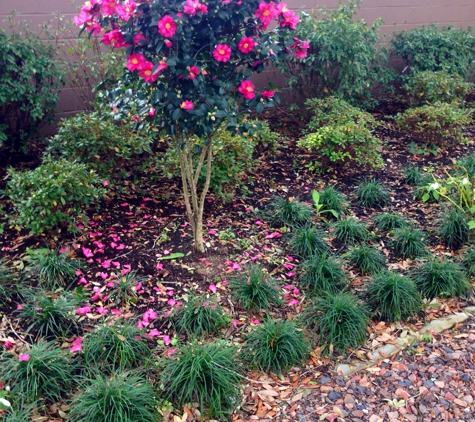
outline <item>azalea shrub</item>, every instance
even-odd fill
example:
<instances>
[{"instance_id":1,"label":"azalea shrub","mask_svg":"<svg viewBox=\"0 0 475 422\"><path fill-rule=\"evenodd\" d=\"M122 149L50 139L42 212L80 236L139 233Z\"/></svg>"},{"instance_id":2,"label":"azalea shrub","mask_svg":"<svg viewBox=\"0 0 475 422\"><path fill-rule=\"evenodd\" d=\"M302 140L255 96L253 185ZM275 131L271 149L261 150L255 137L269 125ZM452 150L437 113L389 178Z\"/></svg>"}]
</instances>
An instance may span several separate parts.
<instances>
[{"instance_id":1,"label":"azalea shrub","mask_svg":"<svg viewBox=\"0 0 475 422\"><path fill-rule=\"evenodd\" d=\"M117 109L136 103L140 115L151 114L169 134L179 156L185 206L193 230L196 250L204 253L202 234L202 217L211 174L213 138L222 121L227 121L227 128L231 133L253 131L249 123L240 124L238 113L254 109L259 113L279 101L274 89L258 91L251 80L253 74L264 70L267 65L281 56L289 55L301 57L306 56L307 44L290 33L296 29L299 19L284 3L253 0L238 3L227 0L211 0L205 3L195 0L146 1L114 0L107 2L91 0L82 7L79 15L75 17L75 23L81 26L81 30L100 35L105 45L126 49L127 55L126 67L143 82L143 89L137 91L129 90L111 91L110 95ZM206 165L206 179L201 186L199 176ZM266 31L274 20L278 26L272 31ZM193 140L195 136L203 140L203 145L197 145ZM194 157L193 152L198 153L198 158Z\"/></svg>"}]
</instances>

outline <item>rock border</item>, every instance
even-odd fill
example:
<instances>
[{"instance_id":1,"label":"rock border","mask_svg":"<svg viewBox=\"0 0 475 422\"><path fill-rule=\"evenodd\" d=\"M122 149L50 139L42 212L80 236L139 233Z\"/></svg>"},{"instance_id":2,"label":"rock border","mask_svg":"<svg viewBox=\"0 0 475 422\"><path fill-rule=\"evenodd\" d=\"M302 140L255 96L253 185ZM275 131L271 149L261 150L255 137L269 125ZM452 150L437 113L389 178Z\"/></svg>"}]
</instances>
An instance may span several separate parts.
<instances>
[{"instance_id":1,"label":"rock border","mask_svg":"<svg viewBox=\"0 0 475 422\"><path fill-rule=\"evenodd\" d=\"M338 364L333 371L340 377L347 378L361 371L377 365L379 361L393 356L410 346L421 342L424 334L433 332L438 333L451 328L475 315L475 306L470 306L463 309L463 312L456 313L447 317L436 319L432 321L419 330L419 332L409 331L409 334L402 338L397 338L397 344L387 344L376 349L372 354L372 358L367 361L354 360L350 363Z\"/></svg>"}]
</instances>

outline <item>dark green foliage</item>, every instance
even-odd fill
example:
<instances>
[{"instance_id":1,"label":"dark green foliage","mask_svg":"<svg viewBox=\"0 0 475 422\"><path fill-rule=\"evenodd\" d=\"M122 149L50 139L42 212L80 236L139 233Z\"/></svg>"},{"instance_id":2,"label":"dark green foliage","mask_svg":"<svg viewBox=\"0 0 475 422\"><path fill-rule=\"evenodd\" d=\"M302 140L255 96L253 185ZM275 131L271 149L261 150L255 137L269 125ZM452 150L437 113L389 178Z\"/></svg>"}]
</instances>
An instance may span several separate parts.
<instances>
[{"instance_id":1,"label":"dark green foliage","mask_svg":"<svg viewBox=\"0 0 475 422\"><path fill-rule=\"evenodd\" d=\"M304 337L302 331L297 328L294 322L287 320L280 320L268 319L262 325L256 326L247 338L243 348L243 360L257 367L266 372L271 372L279 374L293 366L303 363L309 351L309 343Z\"/></svg>"},{"instance_id":2,"label":"dark green foliage","mask_svg":"<svg viewBox=\"0 0 475 422\"><path fill-rule=\"evenodd\" d=\"M339 191L333 186L326 186L320 193L320 204L323 204L322 210L334 210L337 214L342 215L346 213L348 209L349 205L345 195Z\"/></svg>"},{"instance_id":3,"label":"dark green foliage","mask_svg":"<svg viewBox=\"0 0 475 422\"><path fill-rule=\"evenodd\" d=\"M31 290L31 289L22 294L25 302L22 309L18 310L19 315L26 320L29 325L26 331L34 334L37 338L42 337L67 336L71 334L76 327L75 318L75 311L78 306L79 302L76 296L67 292L60 292L56 291L54 294L39 290Z\"/></svg>"},{"instance_id":4,"label":"dark green foliage","mask_svg":"<svg viewBox=\"0 0 475 422\"><path fill-rule=\"evenodd\" d=\"M124 370L129 369L143 365L152 354L145 340L140 337L142 333L133 322L116 322L113 324L108 324L100 325L93 331L84 338L83 348L85 363L88 365L95 365L103 371L114 373L116 369Z\"/></svg>"},{"instance_id":5,"label":"dark green foliage","mask_svg":"<svg viewBox=\"0 0 475 422\"><path fill-rule=\"evenodd\" d=\"M130 422L134 421L153 422L160 420L157 411L157 403L154 390L145 377L131 372L123 372L105 376L100 373L95 373L93 377L85 381L78 394L76 394L71 404L71 411L69 415L72 421L81 422L85 421L92 422Z\"/></svg>"},{"instance_id":6,"label":"dark green foliage","mask_svg":"<svg viewBox=\"0 0 475 422\"><path fill-rule=\"evenodd\" d=\"M464 268L465 266L467 276L471 278L475 276L475 247L471 246L466 252L463 256L463 261L462 261Z\"/></svg>"},{"instance_id":7,"label":"dark green foliage","mask_svg":"<svg viewBox=\"0 0 475 422\"><path fill-rule=\"evenodd\" d=\"M349 217L338 221L333 224L333 230L332 234L334 235L336 239L346 245L348 244L352 244L366 240L370 236L366 226L354 217Z\"/></svg>"},{"instance_id":8,"label":"dark green foliage","mask_svg":"<svg viewBox=\"0 0 475 422\"><path fill-rule=\"evenodd\" d=\"M373 280L368 286L366 294L366 303L378 316L382 320L393 322L401 320L406 320L413 315L421 310L422 302L419 292L415 284L410 278L394 272L385 271L375 275Z\"/></svg>"},{"instance_id":9,"label":"dark green foliage","mask_svg":"<svg viewBox=\"0 0 475 422\"><path fill-rule=\"evenodd\" d=\"M18 288L18 282L12 269L7 263L5 259L1 258L0 261L0 305L4 305L9 302L11 295L16 292Z\"/></svg>"},{"instance_id":10,"label":"dark green foliage","mask_svg":"<svg viewBox=\"0 0 475 422\"><path fill-rule=\"evenodd\" d=\"M348 254L348 260L350 264L358 268L362 274L375 274L380 271L386 268L386 257L378 250L373 247L369 246L365 244L361 244L363 245L353 247L349 250Z\"/></svg>"},{"instance_id":11,"label":"dark green foliage","mask_svg":"<svg viewBox=\"0 0 475 422\"><path fill-rule=\"evenodd\" d=\"M293 226L298 226L308 224L313 216L313 211L311 206L291 198L288 199L277 196L267 205L265 212L266 217L274 227L279 227L284 225Z\"/></svg>"},{"instance_id":12,"label":"dark green foliage","mask_svg":"<svg viewBox=\"0 0 475 422\"><path fill-rule=\"evenodd\" d=\"M431 300L437 297L448 297L465 296L473 290L466 276L462 265L448 260L432 259L419 265L412 271L411 275L423 297Z\"/></svg>"},{"instance_id":13,"label":"dark green foliage","mask_svg":"<svg viewBox=\"0 0 475 422\"><path fill-rule=\"evenodd\" d=\"M425 185L428 179L421 169L417 165L413 165L409 164L404 169L404 180L403 178L404 183L408 184L412 186L416 186Z\"/></svg>"},{"instance_id":14,"label":"dark green foliage","mask_svg":"<svg viewBox=\"0 0 475 422\"><path fill-rule=\"evenodd\" d=\"M470 231L467 220L463 212L458 209L452 209L445 213L440 223L439 232L442 239L450 249L454 249L458 248L468 241L470 235Z\"/></svg>"},{"instance_id":15,"label":"dark green foliage","mask_svg":"<svg viewBox=\"0 0 475 422\"><path fill-rule=\"evenodd\" d=\"M362 345L366 338L366 325L368 321L367 310L364 305L360 303L356 297L349 293L342 292L335 295L328 294L321 298L316 298L307 307L302 316L302 320L318 337L319 344L323 347L322 352L327 354L335 352L343 354L346 354L350 348L355 349Z\"/></svg>"},{"instance_id":16,"label":"dark green foliage","mask_svg":"<svg viewBox=\"0 0 475 422\"><path fill-rule=\"evenodd\" d=\"M410 259L424 256L427 252L426 247L427 243L425 237L425 233L420 230L415 228L412 226L406 226L394 230L391 244L394 251L397 256L404 259L410 258Z\"/></svg>"},{"instance_id":17,"label":"dark green foliage","mask_svg":"<svg viewBox=\"0 0 475 422\"><path fill-rule=\"evenodd\" d=\"M456 164L460 169L460 167L466 171L462 172L467 174L469 180L472 181L475 175L475 153L463 157L458 160Z\"/></svg>"},{"instance_id":18,"label":"dark green foliage","mask_svg":"<svg viewBox=\"0 0 475 422\"><path fill-rule=\"evenodd\" d=\"M346 288L348 283L347 277L339 263L333 258L324 253L320 255L312 255L302 261L299 269L301 272L298 282L305 287L318 295L321 295L325 293L337 293Z\"/></svg>"},{"instance_id":19,"label":"dark green foliage","mask_svg":"<svg viewBox=\"0 0 475 422\"><path fill-rule=\"evenodd\" d=\"M357 197L358 204L366 208L376 208L381 209L390 204L391 200L391 197L386 187L379 181L375 179L371 179L369 180L364 180L360 183L355 192Z\"/></svg>"},{"instance_id":20,"label":"dark green foliage","mask_svg":"<svg viewBox=\"0 0 475 422\"><path fill-rule=\"evenodd\" d=\"M236 359L238 348L230 346L225 341L216 341L211 343L198 344L197 342L181 347L174 355L161 361L162 370L159 384L164 399L172 401L176 407L181 408L187 403L198 403L201 412L205 417L213 419L227 419L234 408L239 404L242 367Z\"/></svg>"},{"instance_id":21,"label":"dark green foliage","mask_svg":"<svg viewBox=\"0 0 475 422\"><path fill-rule=\"evenodd\" d=\"M116 275L113 281L115 287L109 288L108 293L109 299L117 305L121 305L129 303L136 303L137 299L137 291L136 286L140 283L146 282L147 278L142 276L138 276L136 271L131 271L126 274Z\"/></svg>"},{"instance_id":22,"label":"dark green foliage","mask_svg":"<svg viewBox=\"0 0 475 422\"><path fill-rule=\"evenodd\" d=\"M64 352L53 343L47 343L41 340L30 347L29 350L24 349L17 355L7 352L3 352L0 356L0 361L2 368L2 382L12 387L12 396L22 396L29 402L35 401L41 398L53 402L59 400L64 393L69 390L75 381L73 373L75 368ZM29 355L29 360L26 361L18 359L22 354Z\"/></svg>"},{"instance_id":23,"label":"dark green foliage","mask_svg":"<svg viewBox=\"0 0 475 422\"><path fill-rule=\"evenodd\" d=\"M313 255L320 255L328 251L329 247L323 237L323 234L315 227L307 226L305 227L300 227L296 228L289 242L290 247L295 254L302 257L307 257Z\"/></svg>"},{"instance_id":24,"label":"dark green foliage","mask_svg":"<svg viewBox=\"0 0 475 422\"><path fill-rule=\"evenodd\" d=\"M248 273L240 273L235 279L231 280L230 285L233 296L244 308L262 310L270 309L273 305L277 306L281 303L279 295L279 291L275 280L268 276L260 266L251 266Z\"/></svg>"},{"instance_id":25,"label":"dark green foliage","mask_svg":"<svg viewBox=\"0 0 475 422\"><path fill-rule=\"evenodd\" d=\"M26 405L20 401L21 402L17 407L16 403L12 403L12 409L6 412L4 417L3 422L32 422L32 412L35 407L33 402L33 405Z\"/></svg>"},{"instance_id":26,"label":"dark green foliage","mask_svg":"<svg viewBox=\"0 0 475 422\"><path fill-rule=\"evenodd\" d=\"M202 336L219 332L219 330L227 325L227 320L224 314L221 306L216 303L215 299L197 296L190 294L187 302L185 302L179 307L175 307L170 315L172 319L174 327L178 333L185 333L190 337Z\"/></svg>"},{"instance_id":27,"label":"dark green foliage","mask_svg":"<svg viewBox=\"0 0 475 422\"><path fill-rule=\"evenodd\" d=\"M389 212L376 215L372 218L377 228L383 231L391 231L397 228L407 227L409 223L401 216L395 212L389 211Z\"/></svg>"}]
</instances>

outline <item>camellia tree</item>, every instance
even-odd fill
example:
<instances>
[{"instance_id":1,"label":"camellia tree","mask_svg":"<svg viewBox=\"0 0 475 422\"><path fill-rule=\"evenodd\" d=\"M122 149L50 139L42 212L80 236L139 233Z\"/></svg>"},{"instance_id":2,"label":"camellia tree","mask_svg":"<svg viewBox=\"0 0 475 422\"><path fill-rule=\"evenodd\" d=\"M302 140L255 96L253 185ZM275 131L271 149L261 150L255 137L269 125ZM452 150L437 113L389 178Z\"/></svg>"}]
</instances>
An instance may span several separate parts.
<instances>
[{"instance_id":1,"label":"camellia tree","mask_svg":"<svg viewBox=\"0 0 475 422\"><path fill-rule=\"evenodd\" d=\"M157 123L166 130L173 141L179 157L185 206L193 230L195 247L198 252L204 252L202 226L205 198L209 188L212 164L212 140L218 131L226 129L236 133L250 131L250 125L238 119L240 112L255 109L259 114L266 107L272 107L278 99L273 89L258 92L251 79L253 73L260 72L272 61L285 54L304 58L309 44L292 36L300 19L284 3L253 0L140 0L89 0L82 8L79 15L74 18L75 23L91 34L101 34L104 44L127 49L127 69L143 80L145 90L134 93L128 92L140 109L139 114L153 116ZM202 167L206 165L206 178L203 186L197 186ZM130 103L122 98L115 103L116 110ZM195 142L198 137L203 142ZM272 25L275 29L267 30Z\"/></svg>"}]
</instances>

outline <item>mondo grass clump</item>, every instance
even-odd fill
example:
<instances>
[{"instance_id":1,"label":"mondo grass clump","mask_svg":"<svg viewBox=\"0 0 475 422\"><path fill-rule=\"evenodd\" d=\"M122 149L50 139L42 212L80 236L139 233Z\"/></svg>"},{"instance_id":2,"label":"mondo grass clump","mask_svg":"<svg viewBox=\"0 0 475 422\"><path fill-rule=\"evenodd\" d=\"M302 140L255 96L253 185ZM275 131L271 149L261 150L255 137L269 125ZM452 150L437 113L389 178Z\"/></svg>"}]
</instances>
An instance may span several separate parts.
<instances>
[{"instance_id":1,"label":"mondo grass clump","mask_svg":"<svg viewBox=\"0 0 475 422\"><path fill-rule=\"evenodd\" d=\"M111 324L107 324L99 325L95 330L91 332L84 338L83 347L84 359L87 366L96 366L102 370L113 374L116 370L124 370L139 367L146 363L152 352L142 337L142 332L136 325L128 321L126 322L115 322Z\"/></svg>"},{"instance_id":2,"label":"mondo grass clump","mask_svg":"<svg viewBox=\"0 0 475 422\"><path fill-rule=\"evenodd\" d=\"M426 184L427 181L431 179L430 176L425 173L416 165L409 165L404 168L404 175L403 182L409 185L414 186L420 186Z\"/></svg>"},{"instance_id":3,"label":"mondo grass clump","mask_svg":"<svg viewBox=\"0 0 475 422\"><path fill-rule=\"evenodd\" d=\"M0 259L0 305L6 305L10 300L12 295L17 292L18 288L18 282L12 269L7 263L5 259Z\"/></svg>"},{"instance_id":4,"label":"mondo grass clump","mask_svg":"<svg viewBox=\"0 0 475 422\"><path fill-rule=\"evenodd\" d=\"M243 360L252 366L257 367L266 372L272 372L280 375L284 371L288 370L291 367L303 363L309 352L309 343L293 321L268 319L261 325L254 328L247 338L243 348L242 354Z\"/></svg>"},{"instance_id":5,"label":"mondo grass clump","mask_svg":"<svg viewBox=\"0 0 475 422\"><path fill-rule=\"evenodd\" d=\"M374 216L372 220L377 228L382 231L391 231L395 229L405 227L410 224L401 216L393 211L388 212L379 214Z\"/></svg>"},{"instance_id":6,"label":"mondo grass clump","mask_svg":"<svg viewBox=\"0 0 475 422\"><path fill-rule=\"evenodd\" d=\"M30 289L23 294L24 300L23 307L16 312L28 323L27 333L33 333L36 338L42 337L49 338L56 336L63 337L72 334L77 328L75 315L75 311L79 303L77 296L65 291L52 293Z\"/></svg>"},{"instance_id":7,"label":"mondo grass clump","mask_svg":"<svg viewBox=\"0 0 475 422\"><path fill-rule=\"evenodd\" d=\"M420 294L416 285L412 279L394 272L388 271L384 271L374 276L374 280L368 284L366 295L366 302L371 309L378 315L379 319L391 322L402 320L406 320L421 310L422 306L422 300Z\"/></svg>"},{"instance_id":8,"label":"mondo grass clump","mask_svg":"<svg viewBox=\"0 0 475 422\"><path fill-rule=\"evenodd\" d=\"M338 241L346 245L353 244L364 241L368 239L370 234L365 225L354 217L349 217L338 221L334 223L332 227L333 231L332 233Z\"/></svg>"},{"instance_id":9,"label":"mondo grass clump","mask_svg":"<svg viewBox=\"0 0 475 422\"><path fill-rule=\"evenodd\" d=\"M418 265L411 273L411 275L423 297L431 300L437 297L463 297L469 294L472 290L471 285L466 276L462 265L448 260L432 259Z\"/></svg>"},{"instance_id":10,"label":"mondo grass clump","mask_svg":"<svg viewBox=\"0 0 475 422\"><path fill-rule=\"evenodd\" d=\"M12 387L11 395L15 397L23 397L25 401L30 403L42 399L49 401L51 403L58 401L65 392L70 390L75 382L75 366L70 360L69 353L63 351L52 342L48 343L42 340L40 340L29 348L21 350L19 355L8 352L3 352L0 356L0 362L2 369L2 382Z\"/></svg>"},{"instance_id":11,"label":"mondo grass clump","mask_svg":"<svg viewBox=\"0 0 475 422\"><path fill-rule=\"evenodd\" d=\"M137 303L137 288L136 288L139 283L146 283L147 278L142 276L138 276L136 271L131 271L125 274L116 275L112 281L114 286L108 290L108 294L110 301L114 302L116 306L123 305L130 303Z\"/></svg>"},{"instance_id":12,"label":"mondo grass clump","mask_svg":"<svg viewBox=\"0 0 475 422\"><path fill-rule=\"evenodd\" d=\"M370 274L375 274L385 269L386 267L386 258L384 254L380 251L372 247L365 244L364 244L350 248L346 256L347 256L349 264L356 267L363 275Z\"/></svg>"},{"instance_id":13,"label":"mondo grass clump","mask_svg":"<svg viewBox=\"0 0 475 422\"><path fill-rule=\"evenodd\" d=\"M458 209L452 209L445 213L440 222L439 233L441 238L450 249L455 249L460 247L470 239L470 229L466 218L463 212Z\"/></svg>"},{"instance_id":14,"label":"mondo grass clump","mask_svg":"<svg viewBox=\"0 0 475 422\"><path fill-rule=\"evenodd\" d=\"M189 294L188 301L179 306L175 306L170 315L174 327L179 334L185 333L189 337L204 336L219 332L220 329L226 326L229 320L225 315L221 306L212 298L204 296L198 296Z\"/></svg>"},{"instance_id":15,"label":"mondo grass clump","mask_svg":"<svg viewBox=\"0 0 475 422\"><path fill-rule=\"evenodd\" d=\"M279 291L276 281L267 274L261 266L254 265L250 267L249 271L245 273L241 273L230 281L230 285L234 299L246 309L250 309L265 310L269 309L273 306L279 306L281 302Z\"/></svg>"},{"instance_id":16,"label":"mondo grass clump","mask_svg":"<svg viewBox=\"0 0 475 422\"><path fill-rule=\"evenodd\" d=\"M374 208L381 209L390 204L391 200L391 197L386 187L379 181L375 179L371 179L369 180L363 180L356 189L357 203L365 208Z\"/></svg>"},{"instance_id":17,"label":"mondo grass clump","mask_svg":"<svg viewBox=\"0 0 475 422\"><path fill-rule=\"evenodd\" d=\"M96 372L92 378L84 380L79 392L74 397L70 406L69 419L74 422L128 422L135 421L152 422L160 420L157 410L157 402L154 389L143 375L131 372L123 372L106 375Z\"/></svg>"},{"instance_id":18,"label":"mondo grass clump","mask_svg":"<svg viewBox=\"0 0 475 422\"><path fill-rule=\"evenodd\" d=\"M320 255L326 253L329 249L328 243L324 240L323 235L315 226L305 226L303 227L299 227L295 229L290 239L289 245L293 252L295 254L301 257L307 257L313 255Z\"/></svg>"},{"instance_id":19,"label":"mondo grass clump","mask_svg":"<svg viewBox=\"0 0 475 422\"><path fill-rule=\"evenodd\" d=\"M172 356L162 359L159 363L162 369L159 383L163 399L171 401L176 407L182 409L186 403L198 403L202 415L206 418L227 420L232 411L240 402L240 390L242 378L242 366L236 358L238 351L236 347L228 345L225 341L217 341L203 344L196 342L183 346Z\"/></svg>"},{"instance_id":20,"label":"mondo grass clump","mask_svg":"<svg viewBox=\"0 0 475 422\"><path fill-rule=\"evenodd\" d=\"M423 256L427 254L425 235L424 232L411 226L406 226L394 230L392 233L392 240L391 244L395 254L399 257L405 259L411 259Z\"/></svg>"},{"instance_id":21,"label":"mondo grass clump","mask_svg":"<svg viewBox=\"0 0 475 422\"><path fill-rule=\"evenodd\" d=\"M325 253L319 256L315 255L309 257L302 261L300 268L301 275L298 279L299 284L310 290L313 294L321 295L325 293L330 293L335 294L346 288L348 284L348 279L341 266L334 258Z\"/></svg>"},{"instance_id":22,"label":"mondo grass clump","mask_svg":"<svg viewBox=\"0 0 475 422\"><path fill-rule=\"evenodd\" d=\"M469 277L474 277L475 275L475 249L474 247L470 247L465 253L463 256L462 263L465 269L466 275Z\"/></svg>"},{"instance_id":23,"label":"mondo grass clump","mask_svg":"<svg viewBox=\"0 0 475 422\"><path fill-rule=\"evenodd\" d=\"M322 210L328 211L331 210L335 211L338 215L342 215L348 212L349 205L345 195L341 192L337 190L334 186L326 186L320 193L320 203L322 206Z\"/></svg>"},{"instance_id":24,"label":"mondo grass clump","mask_svg":"<svg viewBox=\"0 0 475 422\"><path fill-rule=\"evenodd\" d=\"M270 202L266 208L264 215L274 227L287 226L298 226L308 224L314 216L313 210L311 206L292 198L283 198L276 195Z\"/></svg>"},{"instance_id":25,"label":"mondo grass clump","mask_svg":"<svg viewBox=\"0 0 475 422\"><path fill-rule=\"evenodd\" d=\"M328 294L321 298L315 298L307 307L302 316L302 321L308 326L309 330L315 332L323 354L331 354L335 352L345 355L349 349L355 349L361 346L365 342L368 319L368 310L353 294L341 292L335 295Z\"/></svg>"}]
</instances>

